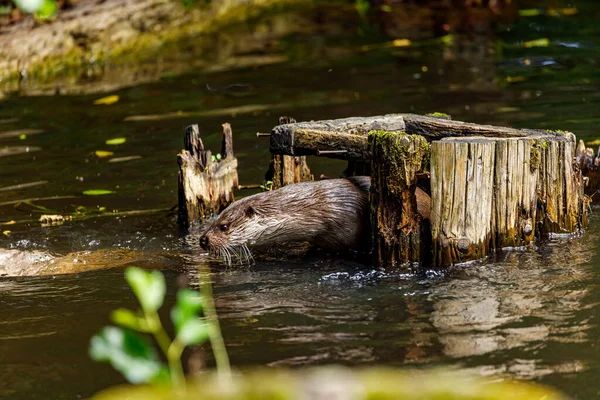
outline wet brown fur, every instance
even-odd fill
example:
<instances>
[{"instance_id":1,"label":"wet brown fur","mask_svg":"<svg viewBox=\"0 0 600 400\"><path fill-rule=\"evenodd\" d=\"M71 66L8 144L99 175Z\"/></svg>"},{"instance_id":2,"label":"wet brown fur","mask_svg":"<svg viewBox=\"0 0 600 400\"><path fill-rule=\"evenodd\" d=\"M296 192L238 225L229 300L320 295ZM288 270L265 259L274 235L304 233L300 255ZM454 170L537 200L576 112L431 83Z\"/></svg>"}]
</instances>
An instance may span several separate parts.
<instances>
[{"instance_id":1,"label":"wet brown fur","mask_svg":"<svg viewBox=\"0 0 600 400\"><path fill-rule=\"evenodd\" d=\"M368 243L368 193L370 185L370 177L354 177L347 179L332 179L294 184L272 191L260 193L237 201L228 207L209 225L201 239L201 246L214 253L223 256L230 261L231 255L251 259L250 248L273 245L284 242L308 242L319 247L337 250L365 250ZM429 218L429 195L417 188L417 209L424 218Z\"/></svg>"}]
</instances>

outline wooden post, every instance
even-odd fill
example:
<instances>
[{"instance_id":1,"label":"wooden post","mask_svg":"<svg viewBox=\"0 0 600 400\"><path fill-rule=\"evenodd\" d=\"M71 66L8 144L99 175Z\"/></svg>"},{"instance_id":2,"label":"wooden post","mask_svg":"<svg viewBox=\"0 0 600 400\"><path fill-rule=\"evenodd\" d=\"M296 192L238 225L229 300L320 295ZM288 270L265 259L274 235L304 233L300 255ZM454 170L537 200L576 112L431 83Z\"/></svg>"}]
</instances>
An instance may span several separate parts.
<instances>
[{"instance_id":1,"label":"wooden post","mask_svg":"<svg viewBox=\"0 0 600 400\"><path fill-rule=\"evenodd\" d=\"M221 211L234 200L233 190L238 187L237 161L233 153L233 144L231 126L226 122L223 126L223 139L220 153L214 159L210 151L205 149L199 134L198 124L186 127L184 142L185 149L180 152L177 158L179 166L178 185L178 222L181 228L187 229L195 222Z\"/></svg>"},{"instance_id":2,"label":"wooden post","mask_svg":"<svg viewBox=\"0 0 600 400\"><path fill-rule=\"evenodd\" d=\"M415 194L417 178L417 173L421 171L429 153L429 144L422 136L382 131L372 131L368 137L370 150L372 154L370 199L372 236L376 260L378 265L400 264L412 261L423 261L424 253L423 249L430 243L427 237L423 238L423 218L418 212Z\"/></svg>"},{"instance_id":3,"label":"wooden post","mask_svg":"<svg viewBox=\"0 0 600 400\"><path fill-rule=\"evenodd\" d=\"M483 257L487 254L491 237L492 211L495 141L482 139L475 141L462 141L454 140L431 142L431 226L434 265L448 265L454 263Z\"/></svg>"},{"instance_id":4,"label":"wooden post","mask_svg":"<svg viewBox=\"0 0 600 400\"><path fill-rule=\"evenodd\" d=\"M579 232L587 226L587 221L589 198L584 192L584 181L581 169L575 160L575 141L568 135L562 140L541 140L538 145L540 156L540 176L538 186L540 212L537 219L539 230L539 236L550 236L554 234L570 234Z\"/></svg>"},{"instance_id":5,"label":"wooden post","mask_svg":"<svg viewBox=\"0 0 600 400\"><path fill-rule=\"evenodd\" d=\"M587 225L587 212L581 174L572 167L573 158L572 143L570 136L533 135L528 138L448 138L431 143L431 194L432 207L431 216L434 265L445 265L482 258L495 249L520 247L529 245L537 237L542 237L558 233L577 233Z\"/></svg>"},{"instance_id":6,"label":"wooden post","mask_svg":"<svg viewBox=\"0 0 600 400\"><path fill-rule=\"evenodd\" d=\"M277 154L272 154L272 158L269 169L265 175L265 180L273 182L271 189L276 189L290 184L314 180L314 177L311 173L306 160L306 156L293 156ZM279 125L291 124L296 122L293 118L289 117L283 116L279 118Z\"/></svg>"}]
</instances>

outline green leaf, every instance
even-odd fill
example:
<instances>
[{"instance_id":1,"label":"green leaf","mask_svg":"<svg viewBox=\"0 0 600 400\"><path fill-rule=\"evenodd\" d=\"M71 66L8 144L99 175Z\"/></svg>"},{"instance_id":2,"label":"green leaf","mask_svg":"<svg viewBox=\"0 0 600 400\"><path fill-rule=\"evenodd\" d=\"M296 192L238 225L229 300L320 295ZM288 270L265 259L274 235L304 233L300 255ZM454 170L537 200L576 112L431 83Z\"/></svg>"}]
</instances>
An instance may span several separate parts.
<instances>
[{"instance_id":1,"label":"green leaf","mask_svg":"<svg viewBox=\"0 0 600 400\"><path fill-rule=\"evenodd\" d=\"M58 7L56 1L57 0L44 0L43 4L42 5L37 11L35 14L36 17L42 19L46 19L54 17L57 13L58 11Z\"/></svg>"},{"instance_id":2,"label":"green leaf","mask_svg":"<svg viewBox=\"0 0 600 400\"><path fill-rule=\"evenodd\" d=\"M159 271L153 271L149 272L135 267L126 268L125 275L127 281L132 288L144 311L149 312L154 312L162 306L166 290L166 286L163 274Z\"/></svg>"},{"instance_id":3,"label":"green leaf","mask_svg":"<svg viewBox=\"0 0 600 400\"><path fill-rule=\"evenodd\" d=\"M15 3L19 9L27 13L32 13L36 12L43 6L44 2L44 0L14 0Z\"/></svg>"},{"instance_id":4,"label":"green leaf","mask_svg":"<svg viewBox=\"0 0 600 400\"><path fill-rule=\"evenodd\" d=\"M171 313L171 319L176 328L176 332L179 332L180 328L189 320L198 318L198 314L202 309L202 298L199 292L189 289L181 289L177 294L177 302Z\"/></svg>"},{"instance_id":5,"label":"green leaf","mask_svg":"<svg viewBox=\"0 0 600 400\"><path fill-rule=\"evenodd\" d=\"M148 328L146 323L144 319L139 318L135 313L130 310L122 308L120 308L113 311L110 317L113 322L123 327L127 328L141 332L148 332Z\"/></svg>"},{"instance_id":6,"label":"green leaf","mask_svg":"<svg viewBox=\"0 0 600 400\"><path fill-rule=\"evenodd\" d=\"M222 157L220 153L217 153L216 158L217 160L221 160Z\"/></svg>"},{"instance_id":7,"label":"green leaf","mask_svg":"<svg viewBox=\"0 0 600 400\"><path fill-rule=\"evenodd\" d=\"M184 346L198 344L205 342L208 338L211 327L211 325L205 321L198 319L190 319L181 326L177 335L176 340Z\"/></svg>"},{"instance_id":8,"label":"green leaf","mask_svg":"<svg viewBox=\"0 0 600 400\"><path fill-rule=\"evenodd\" d=\"M161 381L167 374L165 366L160 361L156 352L148 340L137 333L115 327L105 327L100 333L91 338L89 353L92 359L96 361L101 361L108 362L126 378L129 382L134 384L147 383Z\"/></svg>"},{"instance_id":9,"label":"green leaf","mask_svg":"<svg viewBox=\"0 0 600 400\"><path fill-rule=\"evenodd\" d=\"M111 194L115 193L114 191L110 190L98 189L94 189L96 190L87 190L83 191L83 194L92 196L101 195Z\"/></svg>"}]
</instances>

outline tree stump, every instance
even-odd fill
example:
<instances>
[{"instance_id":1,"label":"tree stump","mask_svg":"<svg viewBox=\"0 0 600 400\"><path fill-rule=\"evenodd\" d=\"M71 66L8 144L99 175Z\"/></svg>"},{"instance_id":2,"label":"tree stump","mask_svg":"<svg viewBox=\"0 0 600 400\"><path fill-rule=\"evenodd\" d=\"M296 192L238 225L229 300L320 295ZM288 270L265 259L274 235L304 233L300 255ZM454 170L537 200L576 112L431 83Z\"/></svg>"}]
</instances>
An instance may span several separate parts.
<instances>
[{"instance_id":1,"label":"tree stump","mask_svg":"<svg viewBox=\"0 0 600 400\"><path fill-rule=\"evenodd\" d=\"M538 185L539 205L538 223L540 236L550 236L554 234L569 234L579 232L587 226L587 218L589 202L589 197L584 194L584 181L582 173L575 159L575 144L574 137L565 137L562 141L557 138L553 140L542 140L539 145L540 153L540 176Z\"/></svg>"},{"instance_id":2,"label":"tree stump","mask_svg":"<svg viewBox=\"0 0 600 400\"><path fill-rule=\"evenodd\" d=\"M269 169L265 175L266 181L271 181L272 183L271 189L276 189L290 184L314 180L314 177L311 173L306 160L306 156L294 156L278 154L272 154L272 159L270 163ZM293 118L284 116L279 118L279 125L297 123Z\"/></svg>"},{"instance_id":3,"label":"tree stump","mask_svg":"<svg viewBox=\"0 0 600 400\"><path fill-rule=\"evenodd\" d=\"M233 191L238 187L237 160L233 153L233 144L231 126L226 122L223 126L223 138L221 152L214 157L209 150L205 150L199 134L198 124L186 127L184 142L184 148L177 157L179 167L178 182L178 225L186 230L193 224L198 221L220 212L227 206L234 201Z\"/></svg>"},{"instance_id":4,"label":"tree stump","mask_svg":"<svg viewBox=\"0 0 600 400\"><path fill-rule=\"evenodd\" d=\"M448 138L431 143L431 197L432 205L431 218L434 265L446 265L482 258L495 249L520 247L530 245L536 236L541 237L559 233L577 233L587 225L587 213L581 172L573 168L572 142L570 136L534 135L527 138Z\"/></svg>"},{"instance_id":5,"label":"tree stump","mask_svg":"<svg viewBox=\"0 0 600 400\"><path fill-rule=\"evenodd\" d=\"M386 265L416 261L424 261L424 250L429 244L428 238L423 235L423 218L418 212L415 194L417 175L426 163L429 152L429 144L422 136L382 131L372 131L368 137L370 150L372 154L370 199L372 240L378 265Z\"/></svg>"},{"instance_id":6,"label":"tree stump","mask_svg":"<svg viewBox=\"0 0 600 400\"><path fill-rule=\"evenodd\" d=\"M574 234L586 227L589 198L584 193L584 180L582 170L590 175L590 194L600 189L600 157L595 157L593 152L580 144L575 164L575 137L571 132L543 130L519 129L454 121L444 114L435 113L425 116L402 114L297 123L293 121L274 127L270 135L271 153L291 156L316 155L348 160L347 176L370 172L372 180L370 199L374 250L378 264L433 260L433 265L445 265L482 258L497 249L529 246L535 239L560 234ZM419 215L414 203L417 178L419 185L431 191L430 237L423 238L427 224ZM431 153L420 154L418 150L426 140L431 142ZM431 159L431 177L425 169ZM432 241L432 250L425 248L428 242Z\"/></svg>"}]
</instances>

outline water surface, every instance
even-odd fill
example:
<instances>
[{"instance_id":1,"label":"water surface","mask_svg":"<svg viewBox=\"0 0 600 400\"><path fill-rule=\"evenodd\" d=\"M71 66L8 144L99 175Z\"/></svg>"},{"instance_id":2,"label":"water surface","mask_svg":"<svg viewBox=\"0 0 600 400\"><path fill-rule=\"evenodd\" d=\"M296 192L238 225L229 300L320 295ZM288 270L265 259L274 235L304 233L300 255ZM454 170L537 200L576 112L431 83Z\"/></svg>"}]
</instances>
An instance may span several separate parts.
<instances>
[{"instance_id":1,"label":"water surface","mask_svg":"<svg viewBox=\"0 0 600 400\"><path fill-rule=\"evenodd\" d=\"M79 399L123 380L107 366L91 362L86 354L89 338L108 322L108 313L116 307L135 307L135 300L124 282L122 267L130 263L164 269L167 277L169 305L183 274L194 285L197 265L209 261L181 236L170 208L176 204L176 160L186 124L198 123L206 146L219 149L221 122L232 123L241 184L260 184L269 161L268 142L255 138L256 131L269 131L281 114L304 120L404 112L445 112L460 120L520 127L570 130L586 141L598 140L600 6L594 1L580 1L578 15L527 17L493 23L479 16L440 34L432 25L406 26L398 15L380 16L386 22L378 27L353 15L346 24L326 13L303 14L321 29L281 35L259 44L246 36L232 54L252 54L257 60L240 67L176 69L179 73L106 92L47 96L6 95L0 102L0 228L0 249L39 252L68 265L88 260L104 269L78 274L0 278L0 397L12 399ZM333 257L258 263L250 267L229 267L213 263L216 300L233 365L297 366L323 364L419 366L441 365L466 367L484 374L503 374L547 383L584 400L597 396L600 377L599 322L595 311L600 300L600 220L594 214L584 236L539 242L536 248L521 252L504 252L486 260L445 270L401 269L384 271ZM24 200L59 214L82 210L145 211L138 215L121 214L68 221L58 226L42 226L38 221L41 211ZM345 166L336 160L309 158L314 174L338 175ZM118 94L118 103L94 106L95 99ZM116 193L100 196L82 196L83 190L108 189ZM411 47L393 46L392 39L413 39ZM127 142L112 147L105 141L124 137ZM558 2L539 2L535 4L545 11ZM113 156L98 158L97 150L114 152ZM215 65L222 62L215 51Z\"/></svg>"}]
</instances>

